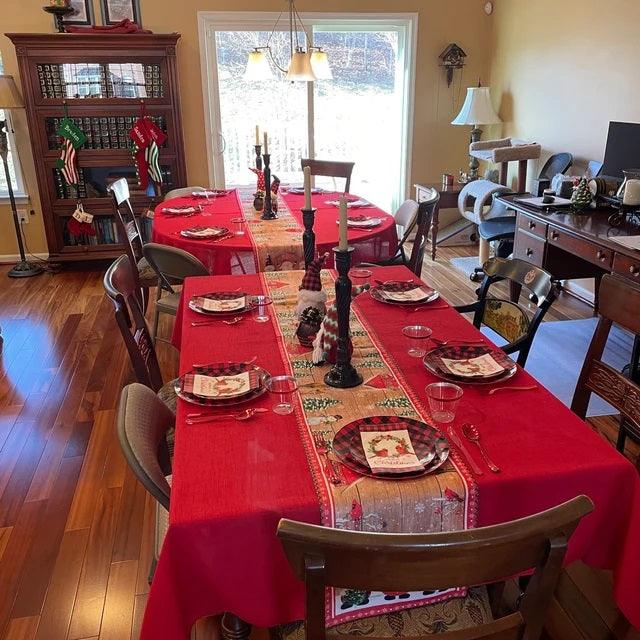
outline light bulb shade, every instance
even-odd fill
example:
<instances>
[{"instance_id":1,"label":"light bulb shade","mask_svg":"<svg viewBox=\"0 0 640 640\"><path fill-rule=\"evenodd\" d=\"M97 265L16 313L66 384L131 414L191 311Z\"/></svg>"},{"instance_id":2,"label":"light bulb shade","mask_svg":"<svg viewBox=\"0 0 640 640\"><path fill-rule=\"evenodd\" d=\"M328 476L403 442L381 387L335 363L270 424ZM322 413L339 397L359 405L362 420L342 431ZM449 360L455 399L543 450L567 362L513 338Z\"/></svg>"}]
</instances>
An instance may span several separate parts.
<instances>
[{"instance_id":1,"label":"light bulb shade","mask_svg":"<svg viewBox=\"0 0 640 640\"><path fill-rule=\"evenodd\" d=\"M286 77L286 81L314 81L317 79L311 64L311 54L300 49L297 49L293 54L290 61Z\"/></svg>"},{"instance_id":2,"label":"light bulb shade","mask_svg":"<svg viewBox=\"0 0 640 640\"><path fill-rule=\"evenodd\" d=\"M12 76L8 75L0 75L0 109L12 109L24 107L24 103Z\"/></svg>"},{"instance_id":3,"label":"light bulb shade","mask_svg":"<svg viewBox=\"0 0 640 640\"><path fill-rule=\"evenodd\" d=\"M263 51L257 49L249 53L245 72L243 78L247 81L265 81L273 78L273 74L266 55Z\"/></svg>"},{"instance_id":4,"label":"light bulb shade","mask_svg":"<svg viewBox=\"0 0 640 640\"><path fill-rule=\"evenodd\" d=\"M311 54L311 65L313 72L318 80L333 79L333 76L326 52L319 50L314 50Z\"/></svg>"},{"instance_id":5,"label":"light bulb shade","mask_svg":"<svg viewBox=\"0 0 640 640\"><path fill-rule=\"evenodd\" d=\"M491 102L490 91L490 87L469 87L467 91L466 97L463 105L459 113L451 124L456 125L485 125L499 123L501 120L495 111Z\"/></svg>"}]
</instances>

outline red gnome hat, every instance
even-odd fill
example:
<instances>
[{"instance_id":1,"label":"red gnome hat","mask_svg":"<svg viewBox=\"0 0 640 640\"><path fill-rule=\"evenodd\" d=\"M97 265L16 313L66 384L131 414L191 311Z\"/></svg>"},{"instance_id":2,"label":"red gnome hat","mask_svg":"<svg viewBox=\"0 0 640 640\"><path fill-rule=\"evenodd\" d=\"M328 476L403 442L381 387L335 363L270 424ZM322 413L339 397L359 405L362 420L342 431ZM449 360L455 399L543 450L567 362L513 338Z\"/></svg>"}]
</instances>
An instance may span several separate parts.
<instances>
[{"instance_id":1,"label":"red gnome hat","mask_svg":"<svg viewBox=\"0 0 640 640\"><path fill-rule=\"evenodd\" d=\"M299 288L300 290L317 291L322 291L322 286L320 277L320 273L325 261L327 254L325 254L320 256L311 262L306 269L301 285Z\"/></svg>"}]
</instances>

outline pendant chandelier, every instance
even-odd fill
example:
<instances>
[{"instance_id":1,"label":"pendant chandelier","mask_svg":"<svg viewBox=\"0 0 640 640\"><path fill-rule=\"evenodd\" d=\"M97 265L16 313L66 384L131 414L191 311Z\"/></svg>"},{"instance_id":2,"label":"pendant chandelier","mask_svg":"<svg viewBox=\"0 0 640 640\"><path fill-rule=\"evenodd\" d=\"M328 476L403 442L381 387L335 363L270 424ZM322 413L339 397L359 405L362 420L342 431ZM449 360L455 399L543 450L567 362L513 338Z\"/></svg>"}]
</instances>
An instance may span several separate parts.
<instances>
[{"instance_id":1,"label":"pendant chandelier","mask_svg":"<svg viewBox=\"0 0 640 640\"><path fill-rule=\"evenodd\" d=\"M312 81L333 78L327 55L320 47L308 46L306 50L300 44L298 36L299 31L303 31L307 45L309 37L295 6L294 0L288 0L290 56L288 67L284 68L276 61L270 43L282 16L282 11L278 17L265 46L255 47L249 54L244 79L250 81L262 81L272 79L273 75L269 58L275 67L283 73L288 81Z\"/></svg>"}]
</instances>

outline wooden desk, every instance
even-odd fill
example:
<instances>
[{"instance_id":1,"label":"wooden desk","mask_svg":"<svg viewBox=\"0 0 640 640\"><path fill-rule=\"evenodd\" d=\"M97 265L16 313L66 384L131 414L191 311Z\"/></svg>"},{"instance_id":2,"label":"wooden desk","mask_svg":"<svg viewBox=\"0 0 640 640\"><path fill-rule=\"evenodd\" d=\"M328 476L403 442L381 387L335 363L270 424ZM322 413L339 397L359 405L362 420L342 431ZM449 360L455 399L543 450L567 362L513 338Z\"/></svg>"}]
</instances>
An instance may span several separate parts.
<instances>
[{"instance_id":1,"label":"wooden desk","mask_svg":"<svg viewBox=\"0 0 640 640\"><path fill-rule=\"evenodd\" d=\"M557 279L596 278L596 292L603 273L612 272L636 282L640 282L640 252L625 247L610 239L617 235L640 235L640 228L629 224L619 227L611 227L607 221L611 209L596 209L584 214L571 213L565 209L539 209L520 203L516 199L523 196L504 195L496 198L517 212L516 229L513 255L545 269Z\"/></svg>"},{"instance_id":2,"label":"wooden desk","mask_svg":"<svg viewBox=\"0 0 640 640\"><path fill-rule=\"evenodd\" d=\"M449 186L444 186L440 183L417 183L414 185L416 192L416 201L419 203L428 198L430 189L436 189L440 195L440 199L434 211L433 215L431 233L431 254L432 260L436 261L436 255L438 239L439 221L439 212L440 208L457 208L458 204L458 196L465 185L456 183ZM458 228L454 233L439 239L443 241L459 232Z\"/></svg>"}]
</instances>

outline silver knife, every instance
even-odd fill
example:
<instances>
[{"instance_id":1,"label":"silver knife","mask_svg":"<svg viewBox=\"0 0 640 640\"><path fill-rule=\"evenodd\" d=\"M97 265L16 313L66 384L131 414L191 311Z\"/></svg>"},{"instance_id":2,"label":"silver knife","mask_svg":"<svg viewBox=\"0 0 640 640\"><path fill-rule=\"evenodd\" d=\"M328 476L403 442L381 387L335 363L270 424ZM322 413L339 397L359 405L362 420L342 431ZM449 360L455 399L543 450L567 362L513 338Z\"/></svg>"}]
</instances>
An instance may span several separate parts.
<instances>
[{"instance_id":1,"label":"silver knife","mask_svg":"<svg viewBox=\"0 0 640 640\"><path fill-rule=\"evenodd\" d=\"M452 426L448 426L447 432L451 440L454 444L462 453L471 467L474 474L479 475L483 475L483 471L475 461L463 444L461 440L455 432Z\"/></svg>"}]
</instances>

